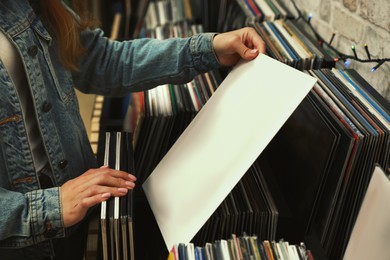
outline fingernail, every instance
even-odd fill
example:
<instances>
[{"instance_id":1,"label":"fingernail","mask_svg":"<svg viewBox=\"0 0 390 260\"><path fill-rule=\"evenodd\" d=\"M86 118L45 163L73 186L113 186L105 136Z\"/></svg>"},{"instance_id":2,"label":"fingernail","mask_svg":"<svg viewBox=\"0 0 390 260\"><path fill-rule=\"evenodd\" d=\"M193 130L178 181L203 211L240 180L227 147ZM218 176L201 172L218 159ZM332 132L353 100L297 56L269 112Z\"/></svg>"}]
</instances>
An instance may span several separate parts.
<instances>
[{"instance_id":1,"label":"fingernail","mask_svg":"<svg viewBox=\"0 0 390 260\"><path fill-rule=\"evenodd\" d=\"M118 190L117 188L118 192L123 193L127 193L128 191L128 189L124 188L118 188Z\"/></svg>"},{"instance_id":2,"label":"fingernail","mask_svg":"<svg viewBox=\"0 0 390 260\"><path fill-rule=\"evenodd\" d=\"M254 54L258 52L258 50L256 49L251 49L250 52L252 54Z\"/></svg>"},{"instance_id":3,"label":"fingernail","mask_svg":"<svg viewBox=\"0 0 390 260\"><path fill-rule=\"evenodd\" d=\"M108 165L104 165L99 168L109 168L109 166Z\"/></svg>"},{"instance_id":4,"label":"fingernail","mask_svg":"<svg viewBox=\"0 0 390 260\"><path fill-rule=\"evenodd\" d=\"M130 174L129 173L128 178L132 180L136 180L136 177L134 175Z\"/></svg>"},{"instance_id":5,"label":"fingernail","mask_svg":"<svg viewBox=\"0 0 390 260\"><path fill-rule=\"evenodd\" d=\"M100 196L103 198L107 198L111 197L111 194L109 193L104 193Z\"/></svg>"},{"instance_id":6,"label":"fingernail","mask_svg":"<svg viewBox=\"0 0 390 260\"><path fill-rule=\"evenodd\" d=\"M127 186L134 187L135 185L133 182L127 181L125 183Z\"/></svg>"}]
</instances>

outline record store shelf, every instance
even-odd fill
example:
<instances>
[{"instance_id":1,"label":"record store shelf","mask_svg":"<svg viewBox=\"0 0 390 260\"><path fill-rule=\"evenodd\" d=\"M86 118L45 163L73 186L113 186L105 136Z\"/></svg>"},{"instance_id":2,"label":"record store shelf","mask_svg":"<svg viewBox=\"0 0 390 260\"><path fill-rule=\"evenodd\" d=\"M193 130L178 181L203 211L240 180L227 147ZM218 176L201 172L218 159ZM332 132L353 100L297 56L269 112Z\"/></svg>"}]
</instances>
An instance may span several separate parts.
<instances>
[{"instance_id":1,"label":"record store shelf","mask_svg":"<svg viewBox=\"0 0 390 260\"><path fill-rule=\"evenodd\" d=\"M259 239L272 241L282 239L299 245L303 241L312 252L315 259L341 259L346 247L374 168L378 164L384 169L389 169L390 147L390 104L365 80L354 70L345 68L334 59L334 53L321 47L304 24L294 20L275 19L279 17L292 17L276 0L263 2L275 3L271 10L280 10L273 19L247 19L253 17L243 3L248 1L232 1L201 1L210 7L203 15L221 7L219 14L213 17L203 18L207 29L224 31L248 25L254 27L267 44L267 54L273 58L305 72L318 79L317 83L230 194L193 239L193 243L200 246L219 239L227 239L233 234L256 234ZM127 107L136 105L126 98L105 99L101 119L100 134L111 131L131 130L134 135L134 148L135 170L138 180L134 200L134 244L136 259L166 259L168 255L162 236L141 186L143 182L223 80L225 71L212 71L198 76L189 84L160 86L156 89L134 94L141 108L135 108L131 111L144 111L129 121L130 114L126 114ZM195 31L189 22L163 23L157 19L165 16L154 14L153 18L147 17L141 34L153 37L167 31ZM167 89L171 98L167 101L157 100L157 110L148 106L150 99L155 96L160 87ZM102 136L99 140L98 158L102 158L101 143ZM155 6L152 10L169 9L169 3L165 7ZM162 30L173 25L179 26L172 30ZM165 111L165 107L172 107L171 111ZM138 122L130 126L127 122ZM223 21L216 19L223 16Z\"/></svg>"}]
</instances>

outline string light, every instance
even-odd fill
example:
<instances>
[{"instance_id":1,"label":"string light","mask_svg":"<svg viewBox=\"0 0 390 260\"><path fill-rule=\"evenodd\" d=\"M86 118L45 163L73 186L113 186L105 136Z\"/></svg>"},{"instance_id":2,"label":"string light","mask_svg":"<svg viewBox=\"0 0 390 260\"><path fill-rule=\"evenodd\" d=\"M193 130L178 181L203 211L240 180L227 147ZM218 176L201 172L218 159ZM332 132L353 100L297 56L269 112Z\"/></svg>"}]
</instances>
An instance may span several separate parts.
<instances>
[{"instance_id":1,"label":"string light","mask_svg":"<svg viewBox=\"0 0 390 260\"><path fill-rule=\"evenodd\" d=\"M335 37L336 33L335 31L332 35L332 36L328 44L331 45Z\"/></svg>"},{"instance_id":2,"label":"string light","mask_svg":"<svg viewBox=\"0 0 390 260\"><path fill-rule=\"evenodd\" d=\"M368 46L366 43L364 46L368 59L371 60L371 56L369 50L368 51Z\"/></svg>"},{"instance_id":3,"label":"string light","mask_svg":"<svg viewBox=\"0 0 390 260\"><path fill-rule=\"evenodd\" d=\"M309 14L308 19L307 23L308 21L309 25L313 16L312 14Z\"/></svg>"},{"instance_id":4,"label":"string light","mask_svg":"<svg viewBox=\"0 0 390 260\"><path fill-rule=\"evenodd\" d=\"M371 72L375 72L385 61L386 60L383 60L381 61L375 66L371 69Z\"/></svg>"},{"instance_id":5,"label":"string light","mask_svg":"<svg viewBox=\"0 0 390 260\"><path fill-rule=\"evenodd\" d=\"M352 45L351 48L354 54L356 60L357 58L358 60L357 52L356 54L356 49L354 45Z\"/></svg>"},{"instance_id":6,"label":"string light","mask_svg":"<svg viewBox=\"0 0 390 260\"><path fill-rule=\"evenodd\" d=\"M372 58L368 50L368 47L366 43L364 46L368 59L362 59L357 57L356 48L353 44L352 49L354 55L348 55L341 52L335 48L331 46L331 44L334 38L335 34L334 32L333 34L330 41L329 42L325 41L313 27L311 24L312 15L311 13L308 17L307 22L311 30L317 39L317 40L321 47L325 44L330 49L337 54L338 57L334 58L336 60L340 60L340 59L345 61L348 59L357 61L363 63L378 63L371 70L371 71L375 71L383 64L390 61L390 58L386 58L372 59ZM296 19L303 19L303 16L300 10L296 4L294 0L291 0L292 3L294 7L298 14L298 18ZM349 63L351 62L350 60Z\"/></svg>"}]
</instances>

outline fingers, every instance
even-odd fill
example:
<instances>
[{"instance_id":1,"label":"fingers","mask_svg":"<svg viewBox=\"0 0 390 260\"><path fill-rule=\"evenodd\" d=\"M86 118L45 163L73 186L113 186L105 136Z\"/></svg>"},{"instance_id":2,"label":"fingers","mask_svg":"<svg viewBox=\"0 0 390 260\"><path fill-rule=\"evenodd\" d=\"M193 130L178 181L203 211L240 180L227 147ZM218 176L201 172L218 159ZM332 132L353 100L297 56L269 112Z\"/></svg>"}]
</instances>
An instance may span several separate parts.
<instances>
[{"instance_id":1,"label":"fingers","mask_svg":"<svg viewBox=\"0 0 390 260\"><path fill-rule=\"evenodd\" d=\"M136 177L133 175L125 172L112 169L108 167L103 167L96 169L92 169L74 179L68 181L60 187L60 192L62 207L64 225L67 227L71 226L80 221L85 216L87 209L108 199L113 196L119 197L127 194L129 189L133 189L135 186Z\"/></svg>"},{"instance_id":2,"label":"fingers","mask_svg":"<svg viewBox=\"0 0 390 260\"><path fill-rule=\"evenodd\" d=\"M83 197L81 201L82 205L82 207L87 208L89 208L99 204L104 201L106 201L111 197L120 197L125 195L128 193L128 189L124 188L112 188L102 187L100 188L102 189L90 196Z\"/></svg>"},{"instance_id":3,"label":"fingers","mask_svg":"<svg viewBox=\"0 0 390 260\"><path fill-rule=\"evenodd\" d=\"M265 44L264 42L258 34L253 28L247 27L249 28L244 28L237 31L239 33L240 37L240 41L236 41L236 44L237 52L241 57L242 58L246 60L251 60L255 58L256 58L259 53L264 53L265 51Z\"/></svg>"},{"instance_id":4,"label":"fingers","mask_svg":"<svg viewBox=\"0 0 390 260\"><path fill-rule=\"evenodd\" d=\"M111 194L109 193L104 193L102 194L98 194L94 196L85 198L82 201L83 206L87 208L93 207L94 206L107 200L111 197Z\"/></svg>"},{"instance_id":5,"label":"fingers","mask_svg":"<svg viewBox=\"0 0 390 260\"><path fill-rule=\"evenodd\" d=\"M127 179L133 182L137 181L136 180L136 178L134 175L121 171L112 169L108 166L101 166L100 168L96 169L91 169L84 173L82 176L86 177L86 176L90 177L85 180L91 179L97 177L94 175L98 174L102 174L107 173L115 177L120 178Z\"/></svg>"},{"instance_id":6,"label":"fingers","mask_svg":"<svg viewBox=\"0 0 390 260\"><path fill-rule=\"evenodd\" d=\"M260 36L256 31L255 29L251 28L247 28L249 31L248 36L250 37L250 41L253 46L254 49L258 50L259 53L265 53L266 51L266 47L265 43Z\"/></svg>"},{"instance_id":7,"label":"fingers","mask_svg":"<svg viewBox=\"0 0 390 260\"><path fill-rule=\"evenodd\" d=\"M99 203L110 194L110 196L116 196L118 197L126 195L129 189L133 189L135 185L134 181L136 180L135 176L124 172L115 170L108 168L101 168L93 170L93 173L89 173L85 176L82 175L73 180L78 183L73 183L74 191L79 194L78 196L83 199L87 201L86 205L90 207Z\"/></svg>"},{"instance_id":8,"label":"fingers","mask_svg":"<svg viewBox=\"0 0 390 260\"><path fill-rule=\"evenodd\" d=\"M250 27L246 27L241 29L216 35L213 41L213 45L217 58L219 62L222 66L231 66L236 64L240 58L247 60L251 60L257 57L259 53L265 53L266 46L264 42L256 31L256 30Z\"/></svg>"},{"instance_id":9,"label":"fingers","mask_svg":"<svg viewBox=\"0 0 390 260\"><path fill-rule=\"evenodd\" d=\"M123 188L133 189L135 185L136 177L133 175L125 172L112 169L107 167L103 167L105 168L92 169L87 172L74 180L78 180L79 189L84 190L91 186L98 185L110 187L114 187Z\"/></svg>"},{"instance_id":10,"label":"fingers","mask_svg":"<svg viewBox=\"0 0 390 260\"><path fill-rule=\"evenodd\" d=\"M118 197L126 195L128 191L134 188L134 183L125 187L116 187L106 186L98 184L90 186L86 189L80 193L81 197L91 197L97 195L102 195L107 193L111 195L111 196L115 196Z\"/></svg>"},{"instance_id":11,"label":"fingers","mask_svg":"<svg viewBox=\"0 0 390 260\"><path fill-rule=\"evenodd\" d=\"M244 44L243 43L239 43L237 47L237 52L240 56L242 59L247 60L251 60L255 58L256 58L259 53L258 49L254 48L253 49L249 48Z\"/></svg>"},{"instance_id":12,"label":"fingers","mask_svg":"<svg viewBox=\"0 0 390 260\"><path fill-rule=\"evenodd\" d=\"M113 187L123 187L134 188L135 177L133 175L123 172L110 169L108 171L104 172L98 172L90 178L88 184L92 185L96 184L101 185Z\"/></svg>"}]
</instances>

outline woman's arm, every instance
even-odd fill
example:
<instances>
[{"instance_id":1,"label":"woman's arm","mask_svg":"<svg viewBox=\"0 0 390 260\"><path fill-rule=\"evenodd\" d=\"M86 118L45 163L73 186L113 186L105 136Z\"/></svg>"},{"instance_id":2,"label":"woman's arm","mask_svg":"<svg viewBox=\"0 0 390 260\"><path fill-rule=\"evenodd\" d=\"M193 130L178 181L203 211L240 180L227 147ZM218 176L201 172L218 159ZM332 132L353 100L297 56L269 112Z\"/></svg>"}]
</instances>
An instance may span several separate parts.
<instances>
[{"instance_id":1,"label":"woman's arm","mask_svg":"<svg viewBox=\"0 0 390 260\"><path fill-rule=\"evenodd\" d=\"M80 73L73 73L75 86L83 92L114 96L123 95L129 92L143 90L167 83L184 83L190 81L197 74L216 68L220 67L213 50L212 46L212 42L214 34L201 34L188 38L172 38L164 40L150 39L140 39L122 42L112 41L104 37L100 30L86 31L82 33L82 41L87 49L87 53L80 63Z\"/></svg>"},{"instance_id":2,"label":"woman's arm","mask_svg":"<svg viewBox=\"0 0 390 260\"><path fill-rule=\"evenodd\" d=\"M221 34L205 33L186 38L171 38L166 40L148 39L140 39L122 42L112 41L103 36L101 30L85 31L82 35L82 41L88 52L80 63L80 73L74 74L75 85L83 92L90 93L96 93L104 95L123 95L129 92L144 90L163 84L169 83L174 84L187 82L193 79L197 74L209 71L224 66L233 66L241 58L248 60L254 59L259 53L265 51L265 44L253 28L245 28Z\"/></svg>"},{"instance_id":3,"label":"woman's arm","mask_svg":"<svg viewBox=\"0 0 390 260\"><path fill-rule=\"evenodd\" d=\"M15 192L0 188L0 247L18 248L37 244L48 239L65 237L65 229L80 222L85 216L89 208L102 202L113 196L123 196L127 194L128 189L133 189L136 178L132 175L124 172L111 169L107 167L102 167L97 169L92 169L83 174L78 177L67 182L60 187L32 191L25 194Z\"/></svg>"}]
</instances>

